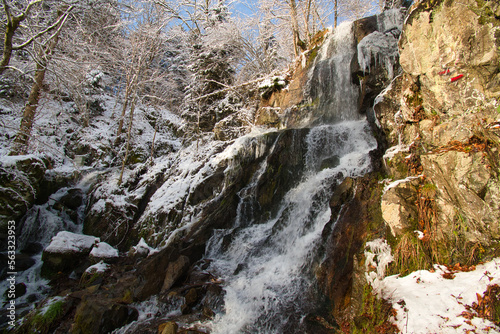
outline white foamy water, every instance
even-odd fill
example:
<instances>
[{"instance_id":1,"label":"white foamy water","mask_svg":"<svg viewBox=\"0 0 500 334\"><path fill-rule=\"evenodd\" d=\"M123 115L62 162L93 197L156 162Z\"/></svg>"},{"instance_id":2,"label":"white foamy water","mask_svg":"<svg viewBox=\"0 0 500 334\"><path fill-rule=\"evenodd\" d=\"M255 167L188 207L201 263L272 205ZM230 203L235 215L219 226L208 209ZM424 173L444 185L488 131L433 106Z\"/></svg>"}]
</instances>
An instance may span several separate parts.
<instances>
[{"instance_id":1,"label":"white foamy water","mask_svg":"<svg viewBox=\"0 0 500 334\"><path fill-rule=\"evenodd\" d=\"M310 264L315 255L316 247L325 224L330 220L329 200L334 186L348 176L360 176L370 170L369 151L376 147L376 143L369 133L366 121L362 120L322 126L311 129L307 138L306 171L303 180L286 194L282 201L277 215L266 222L215 234L209 247L207 256L214 259L211 269L223 278L225 294L225 312L218 315L210 325L213 333L283 333L289 325L300 326L301 318L308 312L306 296L313 282ZM320 169L321 159L328 159L334 157L339 157L336 166ZM220 245L221 236L233 233L231 245L224 249ZM239 220L245 219L243 214L239 213Z\"/></svg>"},{"instance_id":2,"label":"white foamy water","mask_svg":"<svg viewBox=\"0 0 500 334\"><path fill-rule=\"evenodd\" d=\"M313 106L320 118L327 122L332 121L341 121L357 119L361 118L358 112L358 108L359 88L352 82L351 63L355 59L356 50L352 22L343 22L329 35L320 49L314 65L309 73L309 80L307 84L306 93L309 97Z\"/></svg>"}]
</instances>

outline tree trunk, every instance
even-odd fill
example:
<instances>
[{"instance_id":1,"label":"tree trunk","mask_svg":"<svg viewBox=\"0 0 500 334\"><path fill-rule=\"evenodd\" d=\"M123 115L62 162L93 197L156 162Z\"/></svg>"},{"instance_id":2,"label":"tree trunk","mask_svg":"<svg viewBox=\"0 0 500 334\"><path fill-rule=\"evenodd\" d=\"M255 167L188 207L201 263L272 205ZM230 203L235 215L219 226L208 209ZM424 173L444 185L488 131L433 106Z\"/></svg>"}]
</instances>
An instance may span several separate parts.
<instances>
[{"instance_id":1,"label":"tree trunk","mask_svg":"<svg viewBox=\"0 0 500 334\"><path fill-rule=\"evenodd\" d=\"M338 23L338 0L335 0L334 3L334 28L336 28Z\"/></svg>"},{"instance_id":2,"label":"tree trunk","mask_svg":"<svg viewBox=\"0 0 500 334\"><path fill-rule=\"evenodd\" d=\"M294 47L295 57L297 57L301 52L302 51L306 49L305 44L300 38L300 36L298 20L297 8L295 0L290 0L291 19L292 29Z\"/></svg>"},{"instance_id":3,"label":"tree trunk","mask_svg":"<svg viewBox=\"0 0 500 334\"><path fill-rule=\"evenodd\" d=\"M5 27L4 46L2 59L0 62L0 76L4 72L8 65L9 65L12 54L13 48L13 37L16 30L18 28L21 21L18 17L13 17L11 22L7 23Z\"/></svg>"},{"instance_id":4,"label":"tree trunk","mask_svg":"<svg viewBox=\"0 0 500 334\"><path fill-rule=\"evenodd\" d=\"M119 145L120 141L120 137L123 130L123 125L127 107L128 107L128 103L129 97L128 89L126 89L125 97L119 122L116 136L115 140L114 145Z\"/></svg>"},{"instance_id":5,"label":"tree trunk","mask_svg":"<svg viewBox=\"0 0 500 334\"><path fill-rule=\"evenodd\" d=\"M133 125L133 118L136 102L137 96L134 96L134 98L131 102L131 106L129 122L127 134L127 138L126 151L125 156L122 163L122 167L118 182L118 185L121 185L126 162L127 161L130 149L131 134Z\"/></svg>"},{"instance_id":6,"label":"tree trunk","mask_svg":"<svg viewBox=\"0 0 500 334\"><path fill-rule=\"evenodd\" d=\"M26 154L29 140L30 140L34 117L36 113L48 63L52 53L56 46L57 46L59 33L57 33L49 43L45 50L41 52L41 56L37 64L36 69L35 80L29 95L28 100L24 108L20 128L17 134L10 152L9 155L19 155Z\"/></svg>"},{"instance_id":7,"label":"tree trunk","mask_svg":"<svg viewBox=\"0 0 500 334\"><path fill-rule=\"evenodd\" d=\"M153 164L154 158L155 140L157 132L158 126L158 119L156 119L155 124L154 134L153 136L150 155L150 160L151 164Z\"/></svg>"}]
</instances>

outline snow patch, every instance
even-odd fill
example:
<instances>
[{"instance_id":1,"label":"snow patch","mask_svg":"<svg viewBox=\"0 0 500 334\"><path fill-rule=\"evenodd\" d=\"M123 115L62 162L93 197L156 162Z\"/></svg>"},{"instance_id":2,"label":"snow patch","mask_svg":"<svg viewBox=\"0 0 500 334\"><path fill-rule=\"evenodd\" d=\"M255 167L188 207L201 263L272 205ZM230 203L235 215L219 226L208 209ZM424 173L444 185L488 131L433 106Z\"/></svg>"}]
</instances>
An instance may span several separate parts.
<instances>
[{"instance_id":1,"label":"snow patch","mask_svg":"<svg viewBox=\"0 0 500 334\"><path fill-rule=\"evenodd\" d=\"M134 252L141 254L144 254L148 256L154 254L158 252L159 250L148 245L144 239L145 238L141 238L137 245L132 247Z\"/></svg>"},{"instance_id":2,"label":"snow patch","mask_svg":"<svg viewBox=\"0 0 500 334\"><path fill-rule=\"evenodd\" d=\"M95 245L90 253L91 256L93 256L97 258L113 258L118 257L119 254L117 249L113 248L112 246L105 242L100 242Z\"/></svg>"},{"instance_id":3,"label":"snow patch","mask_svg":"<svg viewBox=\"0 0 500 334\"><path fill-rule=\"evenodd\" d=\"M280 76L272 76L272 77L264 79L259 85L258 88L261 89L269 88L274 87L282 87L286 86L286 82L284 77Z\"/></svg>"},{"instance_id":4,"label":"snow patch","mask_svg":"<svg viewBox=\"0 0 500 334\"><path fill-rule=\"evenodd\" d=\"M387 277L380 281L374 288L383 298L390 301L397 312L394 322L402 333L441 333L446 334L471 332L476 333L498 333L500 329L488 320L477 317L472 318L470 322L461 315L468 310L464 307L478 301L476 293L482 296L488 285L500 284L500 257L487 263L477 266L474 271L454 273L454 279L446 279L442 275L449 272L445 266L435 265L434 271L420 270L402 278L397 275Z\"/></svg>"},{"instance_id":5,"label":"snow patch","mask_svg":"<svg viewBox=\"0 0 500 334\"><path fill-rule=\"evenodd\" d=\"M106 263L103 262L105 261L100 261L100 262L89 267L85 270L85 272L91 274L98 273L102 273L106 271L110 268L110 265Z\"/></svg>"},{"instance_id":6,"label":"snow patch","mask_svg":"<svg viewBox=\"0 0 500 334\"><path fill-rule=\"evenodd\" d=\"M423 177L423 175L419 175L417 176L410 176L404 179L400 179L386 185L383 190L383 194L385 194L388 190L397 186L402 183L411 182L409 181Z\"/></svg>"},{"instance_id":7,"label":"snow patch","mask_svg":"<svg viewBox=\"0 0 500 334\"><path fill-rule=\"evenodd\" d=\"M39 157L33 154L28 154L30 155L10 156L6 155L2 156L0 156L0 166L5 167L16 167L17 163L17 162L31 159L35 159L39 161L42 165L42 162Z\"/></svg>"},{"instance_id":8,"label":"snow patch","mask_svg":"<svg viewBox=\"0 0 500 334\"><path fill-rule=\"evenodd\" d=\"M383 159L384 161L388 159L390 160L391 159L398 153L403 152L407 152L409 151L409 147L406 145L395 145L397 146L393 146L386 150L385 155L384 153Z\"/></svg>"}]
</instances>

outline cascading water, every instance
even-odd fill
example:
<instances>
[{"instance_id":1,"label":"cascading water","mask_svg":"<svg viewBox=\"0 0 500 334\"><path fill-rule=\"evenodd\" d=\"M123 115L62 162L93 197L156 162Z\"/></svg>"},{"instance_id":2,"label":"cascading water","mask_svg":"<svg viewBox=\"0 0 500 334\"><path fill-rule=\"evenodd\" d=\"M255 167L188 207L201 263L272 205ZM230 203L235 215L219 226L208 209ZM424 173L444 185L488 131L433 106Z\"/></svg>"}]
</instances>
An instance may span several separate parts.
<instances>
[{"instance_id":1,"label":"cascading water","mask_svg":"<svg viewBox=\"0 0 500 334\"><path fill-rule=\"evenodd\" d=\"M17 268L17 272L16 280L24 286L25 292L23 295L16 298L17 309L21 311L25 309L30 310L34 305L34 303L44 298L50 289L49 285L49 281L41 277L42 259L42 255L41 251L49 244L52 238L60 231L68 231L77 233L81 233L85 206L83 198L81 199L82 203L75 211L76 216L71 217L66 213L65 209L57 208L61 198L76 190L83 196L89 189L92 181L98 172L87 174L74 188L63 187L50 196L45 204L35 205L28 211L21 221L20 233L16 239L18 250L25 254L17 254L16 263L27 262L31 264L26 268ZM8 302L7 297L3 292L7 291L9 282L3 279L0 283L0 290L3 293L0 296L0 302L4 304Z\"/></svg>"},{"instance_id":2,"label":"cascading water","mask_svg":"<svg viewBox=\"0 0 500 334\"><path fill-rule=\"evenodd\" d=\"M345 22L337 27L324 43L319 51L314 63L309 74L309 80L305 92L313 106L312 110L319 122L328 123L339 121L352 120L362 118L358 111L359 88L353 84L350 68L356 53L355 41L353 37L352 26L351 22Z\"/></svg>"},{"instance_id":3,"label":"cascading water","mask_svg":"<svg viewBox=\"0 0 500 334\"><path fill-rule=\"evenodd\" d=\"M264 160L247 187L239 193L241 199L233 229L216 231L208 244L206 256L213 259L210 269L223 279L225 293L223 310L209 325L213 333L266 333L303 332L302 326L304 317L309 311L308 297L313 289L314 281L313 264L324 226L331 218L329 203L334 187L346 177L361 176L370 170L370 159L368 153L376 147L376 140L371 136L368 123L357 114L357 88L350 81L350 64L355 52L351 24L342 24L325 44L320 53L317 66L309 84L317 81L322 86L310 90L314 97L327 100L320 103L326 108L325 114L336 114L331 119L343 119L341 123L320 125L310 129L303 143L307 148L302 179L284 195L276 214L264 223L256 224L253 208L258 207L258 201L255 194L259 179L265 172L268 162ZM335 85L326 82L336 80ZM226 236L232 236L228 244Z\"/></svg>"}]
</instances>

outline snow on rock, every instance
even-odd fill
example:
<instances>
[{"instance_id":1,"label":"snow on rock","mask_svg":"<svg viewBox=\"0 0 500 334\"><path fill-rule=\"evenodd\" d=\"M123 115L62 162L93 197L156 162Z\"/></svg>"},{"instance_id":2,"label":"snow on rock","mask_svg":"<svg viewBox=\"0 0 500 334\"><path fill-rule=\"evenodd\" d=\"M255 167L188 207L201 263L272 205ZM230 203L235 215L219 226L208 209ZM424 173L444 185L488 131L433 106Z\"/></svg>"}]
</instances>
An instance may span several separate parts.
<instances>
[{"instance_id":1,"label":"snow on rock","mask_svg":"<svg viewBox=\"0 0 500 334\"><path fill-rule=\"evenodd\" d=\"M49 245L44 251L51 253L89 252L94 245L100 241L100 239L96 237L87 235L80 234L76 234L71 232L65 231L61 231L54 237Z\"/></svg>"},{"instance_id":2,"label":"snow on rock","mask_svg":"<svg viewBox=\"0 0 500 334\"><path fill-rule=\"evenodd\" d=\"M389 300L398 315L393 320L402 333L463 333L467 332L478 333L498 333L500 329L488 320L478 317L468 320L470 313L465 306L478 302L478 295L482 296L488 285L500 284L500 257L490 262L477 266L475 270L468 272L460 272L452 273L444 266L436 265L433 271L424 270L416 271L402 278L397 275L386 277L373 287L383 298Z\"/></svg>"},{"instance_id":3,"label":"snow on rock","mask_svg":"<svg viewBox=\"0 0 500 334\"><path fill-rule=\"evenodd\" d=\"M90 255L96 258L101 258L105 259L110 258L114 258L118 257L119 254L117 249L113 248L112 246L105 242L99 242L93 247L91 253L90 251Z\"/></svg>"},{"instance_id":4,"label":"snow on rock","mask_svg":"<svg viewBox=\"0 0 500 334\"><path fill-rule=\"evenodd\" d=\"M107 271L110 267L110 265L101 261L100 262L89 267L84 271L87 273L93 274L96 273L101 273Z\"/></svg>"},{"instance_id":5,"label":"snow on rock","mask_svg":"<svg viewBox=\"0 0 500 334\"><path fill-rule=\"evenodd\" d=\"M143 237L141 239L137 245L132 247L133 252L142 256L148 256L158 252L158 249L154 248L153 248L146 243Z\"/></svg>"},{"instance_id":6,"label":"snow on rock","mask_svg":"<svg viewBox=\"0 0 500 334\"><path fill-rule=\"evenodd\" d=\"M16 167L16 166L19 161L34 160L38 160L42 165L43 163L39 158L39 157L33 154L28 154L30 155L20 155L14 156L4 155L0 156L0 166L5 167Z\"/></svg>"},{"instance_id":7,"label":"snow on rock","mask_svg":"<svg viewBox=\"0 0 500 334\"><path fill-rule=\"evenodd\" d=\"M383 190L383 194L385 194L388 190L396 187L400 184L412 181L413 180L423 177L423 175L419 175L415 176L410 176L404 179L401 179L391 182L385 186Z\"/></svg>"},{"instance_id":8,"label":"snow on rock","mask_svg":"<svg viewBox=\"0 0 500 334\"><path fill-rule=\"evenodd\" d=\"M386 150L386 151L383 157L384 161L392 159L395 155L401 152L409 152L409 146L407 145L395 145L397 146L393 146Z\"/></svg>"}]
</instances>

